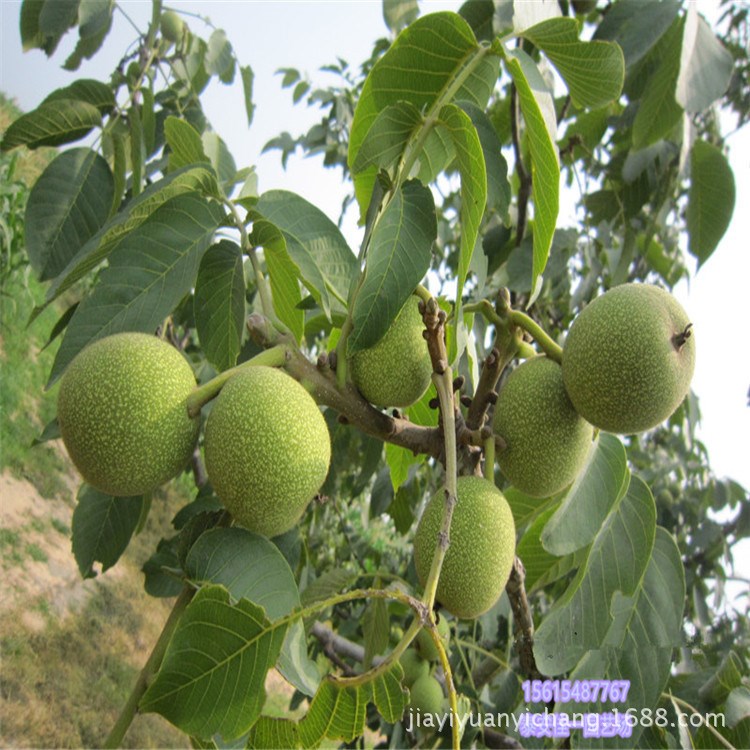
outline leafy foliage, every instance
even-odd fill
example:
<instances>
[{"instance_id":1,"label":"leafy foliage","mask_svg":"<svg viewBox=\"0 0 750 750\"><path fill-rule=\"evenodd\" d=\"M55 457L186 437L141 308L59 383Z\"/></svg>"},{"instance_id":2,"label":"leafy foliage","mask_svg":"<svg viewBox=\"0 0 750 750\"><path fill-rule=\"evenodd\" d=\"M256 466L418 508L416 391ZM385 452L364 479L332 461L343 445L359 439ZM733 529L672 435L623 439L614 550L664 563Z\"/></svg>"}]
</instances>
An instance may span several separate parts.
<instances>
[{"instance_id":1,"label":"leafy foliage","mask_svg":"<svg viewBox=\"0 0 750 750\"><path fill-rule=\"evenodd\" d=\"M46 305L64 296L67 308L49 334L62 339L49 379L52 384L87 343L117 331L157 332L186 353L204 385L280 339L286 368L323 404L334 450L329 477L298 528L271 541L234 526L194 459L197 497L174 516L174 535L162 541L144 566L149 594L181 597L154 653L152 681L140 685L139 711L159 713L188 734L196 747L316 747L326 741L351 743L370 730L397 746L422 742L401 722L409 702L398 658L427 614L412 562L411 537L423 503L443 486L442 464L449 465L441 373L457 373L459 473L472 474L490 448L472 398L492 401L486 381L494 349L525 358L535 350L508 321L508 309L527 309L553 343L531 331L538 349L550 354L580 309L605 289L632 280L671 286L691 272L682 245L704 266L720 244L734 210L734 179L713 112L730 108L746 122L748 94L747 9L727 2L724 30L712 30L688 2L621 0L579 13L580 3L466 2L459 11L421 14L413 0L384 0L383 17L392 37L378 41L359 69L340 59L326 69L336 83L320 89L295 68L279 71L295 103L319 109L321 122L297 138L284 131L265 146L280 151L283 165L297 149L340 171L351 187L342 211L358 210L363 230L356 255L334 220L292 191L257 192L254 166L238 167L200 98L211 79L236 87L251 125L253 70L238 59L226 32L213 28L204 40L192 15L175 43L159 35L159 2L131 57L105 82L83 78L51 94L6 129L1 151L73 144L93 131L94 145L63 149L43 171L27 202L24 260L47 286ZM542 501L526 497L486 465L484 473L505 491L518 529L517 553L526 570L527 601L516 582L489 612L470 622L450 617L451 645L439 669L459 712L523 712L519 684L532 676L630 681L630 709L726 713L726 727L637 729L630 739L606 739L605 746L704 747L750 740L750 699L744 679L750 660L750 631L737 602L723 596L735 543L750 536L750 514L743 487L715 477L694 428L701 414L692 394L662 428L625 439L599 434L580 477L566 490ZM449 319L445 360L435 362L435 390L393 417L368 406L347 380L346 354L375 345L411 293L432 296ZM114 565L149 511L148 499L109 497L84 486L73 518L73 551L84 578ZM68 31L79 33L68 70L94 56L107 37L115 4L109 0L24 0L21 9L21 43L51 56ZM296 690L288 717L265 715L265 679L274 666ZM526 740L466 725L462 743L494 746ZM578 219L561 227L560 196L578 179ZM557 706L567 712L608 710L602 701ZM18 248L3 243L3 269L18 266ZM590 746L592 740L573 735L570 746ZM2 156L11 181L14 156ZM535 625L534 649L523 645ZM54 421L41 439L56 437Z\"/></svg>"}]
</instances>

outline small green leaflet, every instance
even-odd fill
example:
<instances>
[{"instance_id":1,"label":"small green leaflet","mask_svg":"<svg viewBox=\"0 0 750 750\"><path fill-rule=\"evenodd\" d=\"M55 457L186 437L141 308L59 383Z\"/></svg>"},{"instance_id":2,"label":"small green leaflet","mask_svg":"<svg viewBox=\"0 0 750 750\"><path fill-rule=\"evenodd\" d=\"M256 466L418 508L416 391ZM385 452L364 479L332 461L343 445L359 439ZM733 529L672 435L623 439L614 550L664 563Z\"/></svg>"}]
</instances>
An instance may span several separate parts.
<instances>
[{"instance_id":1,"label":"small green leaflet","mask_svg":"<svg viewBox=\"0 0 750 750\"><path fill-rule=\"evenodd\" d=\"M134 230L147 220L158 208L176 196L197 191L207 194L215 191L215 178L210 169L205 166L183 168L154 183L147 188L135 199L131 201L96 233L76 254L70 261L65 269L55 280L47 291L44 305L34 311L32 319L51 302L63 293L95 267Z\"/></svg>"},{"instance_id":2,"label":"small green leaflet","mask_svg":"<svg viewBox=\"0 0 750 750\"><path fill-rule=\"evenodd\" d=\"M549 611L536 632L534 651L537 664L543 675L557 675L572 669L588 651L600 648L604 645L613 620L610 608L616 592L631 597L641 584L652 553L656 524L655 504L649 488L638 478L633 477L623 498L614 506L591 545L587 559L564 594Z\"/></svg>"},{"instance_id":3,"label":"small green leaflet","mask_svg":"<svg viewBox=\"0 0 750 750\"><path fill-rule=\"evenodd\" d=\"M185 610L170 642L158 673L141 700L139 710L159 713L186 733L206 740L219 733L226 741L238 738L251 728L259 716L265 699L264 684L267 672L277 660L288 625L284 622L275 624L270 621L261 607L244 599L235 604L231 604L229 592L221 586L209 585L201 589Z\"/></svg>"},{"instance_id":4,"label":"small green leaflet","mask_svg":"<svg viewBox=\"0 0 750 750\"><path fill-rule=\"evenodd\" d=\"M532 296L530 304L539 292L538 281L546 266L559 212L559 160L556 142L556 119L552 96L534 61L521 49L506 53L506 64L518 91L520 104L526 126L531 156L532 192L534 207L533 259L531 284Z\"/></svg>"},{"instance_id":5,"label":"small green leaflet","mask_svg":"<svg viewBox=\"0 0 750 750\"><path fill-rule=\"evenodd\" d=\"M208 249L201 260L194 292L194 312L197 332L207 358L220 372L235 366L240 349L245 315L245 278L242 252L237 244L228 240L223 240Z\"/></svg>"},{"instance_id":6,"label":"small green leaflet","mask_svg":"<svg viewBox=\"0 0 750 750\"><path fill-rule=\"evenodd\" d=\"M581 42L578 37L579 28L575 18L551 18L523 31L521 35L543 51L556 68L567 84L573 103L578 107L596 108L619 98L624 83L625 65L622 51L616 43L601 41Z\"/></svg>"},{"instance_id":7,"label":"small green leaflet","mask_svg":"<svg viewBox=\"0 0 750 750\"><path fill-rule=\"evenodd\" d=\"M711 256L724 235L730 223L735 205L736 193L734 175L726 158L719 148L700 139L694 143L691 152L691 183L688 197L687 220L690 253L696 257L701 265Z\"/></svg>"},{"instance_id":8,"label":"small green leaflet","mask_svg":"<svg viewBox=\"0 0 750 750\"><path fill-rule=\"evenodd\" d=\"M42 146L57 146L77 140L88 134L93 128L101 126L101 115L96 106L83 101L68 99L60 99L42 104L34 110L16 119L7 129L0 144L0 150L7 151L22 145L32 149Z\"/></svg>"},{"instance_id":9,"label":"small green leaflet","mask_svg":"<svg viewBox=\"0 0 750 750\"><path fill-rule=\"evenodd\" d=\"M41 281L52 279L61 273L80 249L107 222L114 194L114 179L106 160L94 151L87 148L76 148L61 153L46 167L33 186L27 204L25 218L25 240L30 262Z\"/></svg>"},{"instance_id":10,"label":"small green leaflet","mask_svg":"<svg viewBox=\"0 0 750 750\"><path fill-rule=\"evenodd\" d=\"M351 279L358 270L357 260L337 226L319 209L297 194L281 190L273 190L265 193L259 198L256 207L258 213L278 228L283 234L289 256L299 270L300 277L330 321L334 308L345 306Z\"/></svg>"},{"instance_id":11,"label":"small green leaflet","mask_svg":"<svg viewBox=\"0 0 750 750\"><path fill-rule=\"evenodd\" d=\"M53 366L48 385L52 385L61 375L79 351L93 341L121 331L153 332L194 285L200 261L223 217L223 213L219 207L195 194L178 195L160 206L148 219L122 239L109 258L109 266L102 272L94 289L80 304L70 320Z\"/></svg>"},{"instance_id":12,"label":"small green leaflet","mask_svg":"<svg viewBox=\"0 0 750 750\"><path fill-rule=\"evenodd\" d=\"M614 505L626 490L629 477L626 452L622 443L616 436L602 433L592 445L585 464L554 516L549 521L541 535L541 540L545 549L556 557L571 553L591 543Z\"/></svg>"},{"instance_id":13,"label":"small green leaflet","mask_svg":"<svg viewBox=\"0 0 750 750\"><path fill-rule=\"evenodd\" d=\"M390 105L406 102L435 120L442 107L456 100L467 100L481 108L485 107L497 79L499 59L490 48L479 46L469 25L460 15L449 12L430 13L418 19L401 32L387 53L374 65L365 82L352 122L348 158L350 166L357 163L358 153L380 113ZM355 190L362 217L366 215L376 180L378 167L371 166L354 174ZM421 129L412 134L416 138ZM433 151L436 141L432 137ZM423 157L415 152L414 157Z\"/></svg>"},{"instance_id":14,"label":"small green leaflet","mask_svg":"<svg viewBox=\"0 0 750 750\"><path fill-rule=\"evenodd\" d=\"M448 130L455 148L457 165L461 178L461 205L460 212L461 234L458 269L456 297L458 307L460 307L463 288L468 272L487 198L487 176L484 156L479 136L468 114L453 103L442 108L440 115L440 126Z\"/></svg>"},{"instance_id":15,"label":"small green leaflet","mask_svg":"<svg viewBox=\"0 0 750 750\"><path fill-rule=\"evenodd\" d=\"M127 547L131 538L137 527L143 509L144 501L142 496L130 497L114 497L101 492L83 483L78 494L78 502L74 511L72 521L72 549L82 578L91 578L96 576L93 566L95 562L100 562L104 572L115 564Z\"/></svg>"},{"instance_id":16,"label":"small green leaflet","mask_svg":"<svg viewBox=\"0 0 750 750\"><path fill-rule=\"evenodd\" d=\"M434 204L431 191L416 181L408 181L392 198L377 224L368 249L365 277L352 309L353 331L348 341L348 352L352 353L372 346L380 340L429 268L433 243L437 234Z\"/></svg>"}]
</instances>

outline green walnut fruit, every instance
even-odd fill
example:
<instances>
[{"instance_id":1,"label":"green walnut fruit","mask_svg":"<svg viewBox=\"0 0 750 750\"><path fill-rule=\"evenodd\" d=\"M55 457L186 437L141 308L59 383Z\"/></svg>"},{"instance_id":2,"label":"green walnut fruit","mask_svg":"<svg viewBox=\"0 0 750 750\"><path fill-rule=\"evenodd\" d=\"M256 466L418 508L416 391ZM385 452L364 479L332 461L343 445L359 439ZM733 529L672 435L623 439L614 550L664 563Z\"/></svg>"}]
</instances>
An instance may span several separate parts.
<instances>
[{"instance_id":1,"label":"green walnut fruit","mask_svg":"<svg viewBox=\"0 0 750 750\"><path fill-rule=\"evenodd\" d=\"M412 296L403 307L386 333L373 347L359 351L349 357L348 363L352 380L362 394L369 402L382 407L406 407L419 400L424 394L430 384L432 368L429 353L422 334L424 326L416 297Z\"/></svg>"},{"instance_id":2,"label":"green walnut fruit","mask_svg":"<svg viewBox=\"0 0 750 750\"><path fill-rule=\"evenodd\" d=\"M415 649L409 647L402 655L399 660L404 672L403 683L407 688L411 688L414 683L423 676L429 675L429 663L423 659Z\"/></svg>"},{"instance_id":3,"label":"green walnut fruit","mask_svg":"<svg viewBox=\"0 0 750 750\"><path fill-rule=\"evenodd\" d=\"M205 457L207 474L217 495L238 523L255 532L270 537L289 531L299 520L310 501L323 484L329 468L331 448L327 425L315 401L299 383L280 370L258 366L245 369L232 377L223 387L206 422L205 435Z\"/></svg>"},{"instance_id":4,"label":"green walnut fruit","mask_svg":"<svg viewBox=\"0 0 750 750\"><path fill-rule=\"evenodd\" d=\"M575 408L588 422L605 431L622 434L638 433L657 426L675 411L688 392L695 365L695 342L690 322L683 308L669 293L653 285L633 283L615 287L589 304L574 320L563 349L562 369L565 388Z\"/></svg>"},{"instance_id":5,"label":"green walnut fruit","mask_svg":"<svg viewBox=\"0 0 750 750\"><path fill-rule=\"evenodd\" d=\"M104 493L116 496L135 496L151 491L177 475L189 461L197 441L200 420L188 418L186 400L196 384L192 369L180 352L157 337L139 333L121 333L101 339L89 345L76 356L63 376L57 400L57 414L64 444L74 464L87 483Z\"/></svg>"},{"instance_id":6,"label":"green walnut fruit","mask_svg":"<svg viewBox=\"0 0 750 750\"><path fill-rule=\"evenodd\" d=\"M490 481L474 476L458 477L457 488L457 501L453 515L450 533L450 543L445 556L437 589L437 600L450 612L458 618L475 618L490 609L500 596L508 580L515 554L515 526L510 508L503 494ZM423 586L427 581L440 530L445 500L442 489L428 503L419 522L414 539L414 552L416 571Z\"/></svg>"},{"instance_id":7,"label":"green walnut fruit","mask_svg":"<svg viewBox=\"0 0 750 750\"><path fill-rule=\"evenodd\" d=\"M439 654L434 642L427 628L424 628L418 632L415 640L417 648L422 658L434 662L439 661ZM450 637L450 627L446 618L442 617L438 620L436 627L441 640L445 648L448 648Z\"/></svg>"},{"instance_id":8,"label":"green walnut fruit","mask_svg":"<svg viewBox=\"0 0 750 750\"><path fill-rule=\"evenodd\" d=\"M437 724L441 715L445 709L443 692L442 687L436 679L428 674L421 677L410 687L410 710L419 714L421 724L427 715L432 715L432 724ZM416 719L411 723L416 724Z\"/></svg>"},{"instance_id":9,"label":"green walnut fruit","mask_svg":"<svg viewBox=\"0 0 750 750\"><path fill-rule=\"evenodd\" d=\"M180 16L173 11L166 11L161 15L160 22L160 28L162 36L167 40L175 43L181 40L184 30L184 23Z\"/></svg>"},{"instance_id":10,"label":"green walnut fruit","mask_svg":"<svg viewBox=\"0 0 750 750\"><path fill-rule=\"evenodd\" d=\"M503 473L516 488L533 497L547 497L567 487L576 477L584 464L593 436L593 428L576 412L565 390L561 366L542 355L528 360L513 371L500 391L494 412L494 431L505 443L505 448L498 452L498 463Z\"/></svg>"}]
</instances>

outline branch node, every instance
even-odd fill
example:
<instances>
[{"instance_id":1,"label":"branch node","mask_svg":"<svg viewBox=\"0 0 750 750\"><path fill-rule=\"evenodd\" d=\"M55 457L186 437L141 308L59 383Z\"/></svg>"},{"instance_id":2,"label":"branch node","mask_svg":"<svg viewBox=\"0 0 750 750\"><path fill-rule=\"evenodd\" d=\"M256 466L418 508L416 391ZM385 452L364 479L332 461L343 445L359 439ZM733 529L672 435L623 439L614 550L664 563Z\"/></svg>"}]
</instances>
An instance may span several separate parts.
<instances>
[{"instance_id":1,"label":"branch node","mask_svg":"<svg viewBox=\"0 0 750 750\"><path fill-rule=\"evenodd\" d=\"M466 395L462 395L460 398L460 403L467 408L471 406L473 400L470 396Z\"/></svg>"}]
</instances>

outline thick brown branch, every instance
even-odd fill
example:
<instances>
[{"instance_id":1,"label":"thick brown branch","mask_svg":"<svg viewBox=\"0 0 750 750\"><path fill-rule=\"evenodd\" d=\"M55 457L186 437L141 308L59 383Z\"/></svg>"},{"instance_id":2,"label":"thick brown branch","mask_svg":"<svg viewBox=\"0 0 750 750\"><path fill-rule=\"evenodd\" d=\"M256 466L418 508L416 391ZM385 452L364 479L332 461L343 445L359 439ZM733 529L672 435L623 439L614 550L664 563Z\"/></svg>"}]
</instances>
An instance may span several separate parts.
<instances>
[{"instance_id":1,"label":"thick brown branch","mask_svg":"<svg viewBox=\"0 0 750 750\"><path fill-rule=\"evenodd\" d=\"M533 619L530 609L525 589L525 570L520 559L516 556L506 588L514 618L514 631L522 671L530 679L544 679L537 667L533 650L534 641L533 637L534 631Z\"/></svg>"},{"instance_id":2,"label":"thick brown branch","mask_svg":"<svg viewBox=\"0 0 750 750\"><path fill-rule=\"evenodd\" d=\"M308 390L318 403L333 408L345 417L348 422L366 434L408 449L416 453L421 453L440 458L442 450L442 439L439 428L416 425L402 418L396 418L378 410L368 403L352 385L338 386L333 372L326 361L317 365L311 362L294 346L289 344L284 368ZM248 328L253 339L264 347L284 344L284 336L270 326L266 318L252 314L248 320Z\"/></svg>"}]
</instances>

